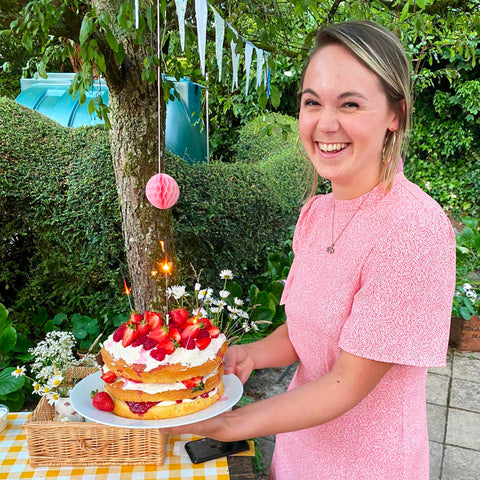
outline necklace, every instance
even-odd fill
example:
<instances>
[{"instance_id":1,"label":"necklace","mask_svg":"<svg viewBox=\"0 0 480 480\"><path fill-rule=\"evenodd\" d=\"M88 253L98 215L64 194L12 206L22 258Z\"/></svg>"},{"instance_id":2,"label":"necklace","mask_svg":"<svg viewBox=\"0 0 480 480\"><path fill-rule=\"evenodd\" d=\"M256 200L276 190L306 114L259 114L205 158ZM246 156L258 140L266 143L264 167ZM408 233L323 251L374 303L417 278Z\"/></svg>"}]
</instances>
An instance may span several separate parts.
<instances>
[{"instance_id":1,"label":"necklace","mask_svg":"<svg viewBox=\"0 0 480 480\"><path fill-rule=\"evenodd\" d=\"M326 249L326 253L333 254L335 251L334 246L355 216L362 206L363 204L369 196L369 194L365 196L365 197L349 219L343 228L335 239L334 238L335 216L335 199L333 204L332 227L332 242Z\"/></svg>"}]
</instances>

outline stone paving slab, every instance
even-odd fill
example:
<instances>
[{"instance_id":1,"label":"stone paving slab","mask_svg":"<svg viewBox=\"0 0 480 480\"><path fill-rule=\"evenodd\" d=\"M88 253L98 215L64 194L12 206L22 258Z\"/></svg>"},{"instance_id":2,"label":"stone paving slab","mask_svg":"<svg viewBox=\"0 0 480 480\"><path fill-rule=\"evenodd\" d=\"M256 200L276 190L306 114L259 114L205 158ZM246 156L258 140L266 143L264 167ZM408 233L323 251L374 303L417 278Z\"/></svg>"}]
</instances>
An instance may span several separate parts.
<instances>
[{"instance_id":1,"label":"stone paving slab","mask_svg":"<svg viewBox=\"0 0 480 480\"><path fill-rule=\"evenodd\" d=\"M429 480L440 480L442 466L443 454L443 444L429 441L430 471Z\"/></svg>"},{"instance_id":2,"label":"stone paving slab","mask_svg":"<svg viewBox=\"0 0 480 480\"><path fill-rule=\"evenodd\" d=\"M427 374L426 389L426 402L438 405L447 406L449 389L450 377L439 374L433 373Z\"/></svg>"},{"instance_id":3,"label":"stone paving slab","mask_svg":"<svg viewBox=\"0 0 480 480\"><path fill-rule=\"evenodd\" d=\"M452 381L450 397L450 407L472 411L480 414L480 383L465 380L457 378L453 378Z\"/></svg>"},{"instance_id":4,"label":"stone paving slab","mask_svg":"<svg viewBox=\"0 0 480 480\"><path fill-rule=\"evenodd\" d=\"M427 404L427 424L429 440L435 442L444 444L445 434L445 430L447 419L447 407L443 406L435 405L431 404Z\"/></svg>"},{"instance_id":5,"label":"stone paving slab","mask_svg":"<svg viewBox=\"0 0 480 480\"><path fill-rule=\"evenodd\" d=\"M472 356L460 355L456 354L454 358L452 373L452 377L475 382L480 382L480 360Z\"/></svg>"},{"instance_id":6,"label":"stone paving slab","mask_svg":"<svg viewBox=\"0 0 480 480\"><path fill-rule=\"evenodd\" d=\"M449 445L467 448L473 450L480 450L480 413L476 413L463 410L459 410L454 408L450 408L448 414L448 422L445 443Z\"/></svg>"},{"instance_id":7,"label":"stone paving slab","mask_svg":"<svg viewBox=\"0 0 480 480\"><path fill-rule=\"evenodd\" d=\"M480 478L480 452L447 445L445 447L443 464L441 480L476 480Z\"/></svg>"}]
</instances>

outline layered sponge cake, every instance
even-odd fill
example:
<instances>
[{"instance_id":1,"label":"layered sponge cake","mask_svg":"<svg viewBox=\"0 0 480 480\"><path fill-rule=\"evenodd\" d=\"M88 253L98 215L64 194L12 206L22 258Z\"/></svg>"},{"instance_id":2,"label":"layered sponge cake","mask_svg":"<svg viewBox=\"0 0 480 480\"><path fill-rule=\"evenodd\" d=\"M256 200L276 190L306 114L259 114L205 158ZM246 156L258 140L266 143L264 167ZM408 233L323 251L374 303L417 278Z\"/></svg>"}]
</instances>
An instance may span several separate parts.
<instances>
[{"instance_id":1,"label":"layered sponge cake","mask_svg":"<svg viewBox=\"0 0 480 480\"><path fill-rule=\"evenodd\" d=\"M173 418L197 412L210 406L220 399L224 393L223 376L223 361L227 348L226 336L206 318L190 317L185 309L177 309L170 312L167 323L159 313L147 311L144 315L132 314L127 322L123 324L104 342L101 352L104 363L102 378L105 383L105 391L112 397L114 404L113 413L118 416L136 419L151 420Z\"/></svg>"}]
</instances>

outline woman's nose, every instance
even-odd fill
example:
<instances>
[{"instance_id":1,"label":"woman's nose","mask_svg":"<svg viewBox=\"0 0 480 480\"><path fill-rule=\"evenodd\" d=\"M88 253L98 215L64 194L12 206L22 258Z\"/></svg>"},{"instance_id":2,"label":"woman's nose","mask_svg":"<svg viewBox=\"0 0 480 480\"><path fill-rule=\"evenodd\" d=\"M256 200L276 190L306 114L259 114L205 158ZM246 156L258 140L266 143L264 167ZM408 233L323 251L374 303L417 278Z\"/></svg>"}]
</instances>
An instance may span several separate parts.
<instances>
[{"instance_id":1,"label":"woman's nose","mask_svg":"<svg viewBox=\"0 0 480 480\"><path fill-rule=\"evenodd\" d=\"M336 112L332 109L322 108L318 113L317 123L316 127L318 131L325 133L336 132L339 128L339 123Z\"/></svg>"}]
</instances>

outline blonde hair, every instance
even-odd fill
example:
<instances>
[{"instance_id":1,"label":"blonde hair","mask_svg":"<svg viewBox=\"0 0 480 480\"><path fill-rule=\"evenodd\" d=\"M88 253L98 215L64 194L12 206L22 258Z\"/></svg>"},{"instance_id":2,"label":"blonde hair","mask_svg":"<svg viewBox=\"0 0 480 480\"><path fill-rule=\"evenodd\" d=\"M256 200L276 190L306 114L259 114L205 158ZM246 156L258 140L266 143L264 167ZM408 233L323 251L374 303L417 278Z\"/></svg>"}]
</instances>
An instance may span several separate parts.
<instances>
[{"instance_id":1,"label":"blonde hair","mask_svg":"<svg viewBox=\"0 0 480 480\"><path fill-rule=\"evenodd\" d=\"M410 64L406 56L402 45L395 35L380 25L370 21L348 22L329 26L321 27L317 33L315 48L309 56L304 69L304 74L314 54L324 47L333 44L343 46L360 62L370 70L377 75L386 95L389 107L395 112L399 119L399 126L397 130L386 134L382 158L381 175L381 180L384 190L388 192L391 188L399 165L400 158L406 153L407 145L407 137L413 100L411 90ZM315 192L318 175L315 171L312 192Z\"/></svg>"}]
</instances>

